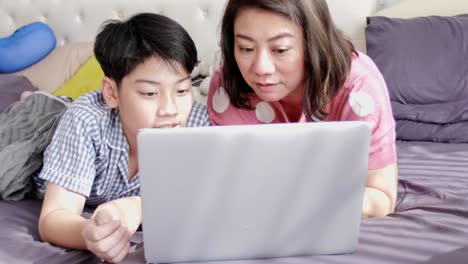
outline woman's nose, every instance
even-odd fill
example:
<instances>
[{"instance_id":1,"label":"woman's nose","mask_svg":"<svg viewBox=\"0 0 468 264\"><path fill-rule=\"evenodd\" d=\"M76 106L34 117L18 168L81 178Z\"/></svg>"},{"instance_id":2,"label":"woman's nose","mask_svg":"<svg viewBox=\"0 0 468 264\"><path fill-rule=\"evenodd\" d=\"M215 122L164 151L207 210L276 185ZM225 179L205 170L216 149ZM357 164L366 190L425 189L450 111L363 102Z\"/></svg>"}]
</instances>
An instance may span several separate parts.
<instances>
[{"instance_id":1,"label":"woman's nose","mask_svg":"<svg viewBox=\"0 0 468 264\"><path fill-rule=\"evenodd\" d=\"M260 51L256 57L254 63L253 68L254 72L258 75L266 75L274 73L275 69L275 66L270 54L266 51Z\"/></svg>"}]
</instances>

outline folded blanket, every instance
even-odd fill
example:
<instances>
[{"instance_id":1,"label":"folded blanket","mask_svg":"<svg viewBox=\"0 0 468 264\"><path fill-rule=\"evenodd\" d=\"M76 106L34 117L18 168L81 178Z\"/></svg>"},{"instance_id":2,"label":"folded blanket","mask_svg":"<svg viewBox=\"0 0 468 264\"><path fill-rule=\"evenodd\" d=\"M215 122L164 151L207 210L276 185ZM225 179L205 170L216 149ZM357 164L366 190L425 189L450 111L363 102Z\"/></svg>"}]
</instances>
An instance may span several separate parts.
<instances>
[{"instance_id":1,"label":"folded blanket","mask_svg":"<svg viewBox=\"0 0 468 264\"><path fill-rule=\"evenodd\" d=\"M402 104L398 102L392 101L392 107L393 113L396 123L396 135L398 140L425 141L430 141L444 143L468 143L468 134L465 132L468 131L468 100L462 99L455 102L449 102L429 104Z\"/></svg>"},{"instance_id":2,"label":"folded blanket","mask_svg":"<svg viewBox=\"0 0 468 264\"><path fill-rule=\"evenodd\" d=\"M16 102L7 108L0 116L0 194L2 199L7 200L18 200L23 199L33 186L32 181L32 175L42 168L43 160L43 153L50 142L56 127L61 117L67 106L67 103L61 99L42 92L35 92L24 100Z\"/></svg>"},{"instance_id":3,"label":"folded blanket","mask_svg":"<svg viewBox=\"0 0 468 264\"><path fill-rule=\"evenodd\" d=\"M408 121L438 124L442 125L468 121L468 100L467 99L454 102L448 102L429 104L402 104L392 100L392 107L394 118L397 120L410 120Z\"/></svg>"},{"instance_id":4,"label":"folded blanket","mask_svg":"<svg viewBox=\"0 0 468 264\"><path fill-rule=\"evenodd\" d=\"M396 120L396 134L398 140L413 141L427 141L443 143L468 143L468 133L465 131L468 131L468 121L463 122L459 122L451 124L444 124L428 123L418 122L407 120Z\"/></svg>"}]
</instances>

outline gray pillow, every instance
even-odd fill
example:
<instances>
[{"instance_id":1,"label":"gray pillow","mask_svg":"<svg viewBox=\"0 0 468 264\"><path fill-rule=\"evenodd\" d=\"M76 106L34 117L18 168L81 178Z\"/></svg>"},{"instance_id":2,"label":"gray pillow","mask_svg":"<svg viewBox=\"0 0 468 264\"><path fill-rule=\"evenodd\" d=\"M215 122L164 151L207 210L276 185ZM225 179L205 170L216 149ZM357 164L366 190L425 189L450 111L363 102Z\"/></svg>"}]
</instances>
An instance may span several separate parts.
<instances>
[{"instance_id":1,"label":"gray pillow","mask_svg":"<svg viewBox=\"0 0 468 264\"><path fill-rule=\"evenodd\" d=\"M38 90L26 77L17 75L9 74L2 74L0 77L0 112L2 112L10 105L20 99L20 94L24 91L34 91Z\"/></svg>"},{"instance_id":2,"label":"gray pillow","mask_svg":"<svg viewBox=\"0 0 468 264\"><path fill-rule=\"evenodd\" d=\"M403 120L432 124L441 124L446 128L451 124L458 122L466 122L468 114L468 14L450 17L431 16L408 19L402 19L382 17L369 17L366 29L367 53L374 61L384 76L388 87L394 115L397 122L397 139L410 138L418 140L417 134L421 134L420 140L431 140L441 142L458 142L452 135L438 134L437 138L432 139L421 131L422 125L415 125L413 129L405 122L405 129L399 129L399 120ZM460 138L460 143L467 140ZM411 136L403 134L411 132ZM450 131L449 128L442 131Z\"/></svg>"}]
</instances>

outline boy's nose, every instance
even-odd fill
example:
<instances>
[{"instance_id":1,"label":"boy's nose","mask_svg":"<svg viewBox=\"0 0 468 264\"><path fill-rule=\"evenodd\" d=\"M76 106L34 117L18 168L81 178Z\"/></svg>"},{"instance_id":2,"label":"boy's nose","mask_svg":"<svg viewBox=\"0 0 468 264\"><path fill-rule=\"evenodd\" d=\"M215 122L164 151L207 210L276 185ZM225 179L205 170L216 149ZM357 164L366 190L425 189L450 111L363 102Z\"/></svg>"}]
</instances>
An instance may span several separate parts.
<instances>
[{"instance_id":1,"label":"boy's nose","mask_svg":"<svg viewBox=\"0 0 468 264\"><path fill-rule=\"evenodd\" d=\"M167 98L162 100L161 101L158 111L158 114L161 116L175 115L178 113L177 106L173 98Z\"/></svg>"},{"instance_id":2,"label":"boy's nose","mask_svg":"<svg viewBox=\"0 0 468 264\"><path fill-rule=\"evenodd\" d=\"M253 69L255 74L260 75L265 75L274 73L275 69L274 63L270 55L267 51L260 51L256 57L254 62Z\"/></svg>"}]
</instances>

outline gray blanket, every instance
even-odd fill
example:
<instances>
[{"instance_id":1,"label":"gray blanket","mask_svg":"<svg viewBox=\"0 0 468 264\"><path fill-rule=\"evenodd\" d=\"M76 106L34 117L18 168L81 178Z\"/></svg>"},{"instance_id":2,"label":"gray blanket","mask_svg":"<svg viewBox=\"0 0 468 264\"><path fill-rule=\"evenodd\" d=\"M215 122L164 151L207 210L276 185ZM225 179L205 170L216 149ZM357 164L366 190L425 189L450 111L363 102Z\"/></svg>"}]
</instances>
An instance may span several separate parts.
<instances>
[{"instance_id":1,"label":"gray blanket","mask_svg":"<svg viewBox=\"0 0 468 264\"><path fill-rule=\"evenodd\" d=\"M42 168L43 160L43 153L50 142L59 120L67 106L67 103L61 99L41 92L36 92L22 101L17 102L8 107L5 111L0 114L0 194L2 199L7 200L18 200L23 199L28 192L32 189L32 175Z\"/></svg>"}]
</instances>

